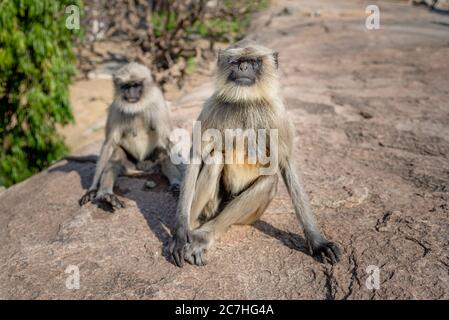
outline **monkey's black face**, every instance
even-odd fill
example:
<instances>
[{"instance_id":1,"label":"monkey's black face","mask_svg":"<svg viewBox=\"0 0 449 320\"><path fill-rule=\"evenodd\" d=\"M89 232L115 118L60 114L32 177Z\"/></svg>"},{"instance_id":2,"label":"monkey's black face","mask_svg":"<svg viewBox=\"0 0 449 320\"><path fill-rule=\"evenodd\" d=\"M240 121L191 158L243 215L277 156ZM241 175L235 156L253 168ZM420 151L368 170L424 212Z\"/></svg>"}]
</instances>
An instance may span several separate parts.
<instances>
[{"instance_id":1,"label":"monkey's black face","mask_svg":"<svg viewBox=\"0 0 449 320\"><path fill-rule=\"evenodd\" d=\"M256 81L262 63L261 59L251 58L247 58L243 59L238 59L229 61L230 67L230 72L228 77L228 81L231 81L240 86L249 86L253 85Z\"/></svg>"},{"instance_id":2,"label":"monkey's black face","mask_svg":"<svg viewBox=\"0 0 449 320\"><path fill-rule=\"evenodd\" d=\"M134 103L139 101L142 95L144 86L142 82L129 82L131 83L126 83L121 85L120 89L124 100L130 103Z\"/></svg>"}]
</instances>

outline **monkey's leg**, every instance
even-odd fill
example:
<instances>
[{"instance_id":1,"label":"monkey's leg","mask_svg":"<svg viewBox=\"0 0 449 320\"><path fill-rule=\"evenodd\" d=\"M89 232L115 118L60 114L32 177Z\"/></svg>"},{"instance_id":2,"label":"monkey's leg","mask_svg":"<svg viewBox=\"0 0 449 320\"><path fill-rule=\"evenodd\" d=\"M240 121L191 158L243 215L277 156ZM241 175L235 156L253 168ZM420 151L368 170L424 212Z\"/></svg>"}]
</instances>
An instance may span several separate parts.
<instances>
[{"instance_id":1,"label":"monkey's leg","mask_svg":"<svg viewBox=\"0 0 449 320\"><path fill-rule=\"evenodd\" d=\"M117 147L114 151L110 159L105 168L100 181L100 187L97 193L95 200L96 200L108 203L112 208L124 208L125 204L119 200L117 196L113 194L113 190L114 184L118 176L126 172L129 160L127 158L126 154L123 149Z\"/></svg>"},{"instance_id":2,"label":"monkey's leg","mask_svg":"<svg viewBox=\"0 0 449 320\"><path fill-rule=\"evenodd\" d=\"M156 167L158 163L150 160L144 160L137 163L135 173L152 173L154 168Z\"/></svg>"},{"instance_id":3,"label":"monkey's leg","mask_svg":"<svg viewBox=\"0 0 449 320\"><path fill-rule=\"evenodd\" d=\"M138 166L139 165L135 162L130 160L124 151L122 150L125 154L125 158L122 158L123 171L122 174L127 176L138 175L136 174L141 174L145 171L139 169Z\"/></svg>"},{"instance_id":4,"label":"monkey's leg","mask_svg":"<svg viewBox=\"0 0 449 320\"><path fill-rule=\"evenodd\" d=\"M173 193L178 194L180 190L181 182L181 175L180 171L177 166L173 163L172 162L170 158L165 158L161 163L161 167L162 173L166 176L169 181L170 187L170 189Z\"/></svg>"},{"instance_id":5,"label":"monkey's leg","mask_svg":"<svg viewBox=\"0 0 449 320\"><path fill-rule=\"evenodd\" d=\"M196 184L195 192L190 213L190 229L192 230L198 227L199 223L198 219L201 213L202 213L206 206L211 207L209 211L215 211L218 207L218 196L220 180L220 176L223 168L223 164L204 164L198 177Z\"/></svg>"},{"instance_id":6,"label":"monkey's leg","mask_svg":"<svg viewBox=\"0 0 449 320\"><path fill-rule=\"evenodd\" d=\"M182 267L184 263L184 254L186 245L189 239L190 231L191 231L190 224L191 219L190 218L193 201L195 196L196 186L201 169L201 164L200 164L195 161L187 165L185 169L176 215L177 219L173 240L170 245L170 251L174 261L177 266ZM203 152L210 152L208 146L203 146L202 149L192 147L190 153L191 159L204 159ZM210 187L206 183L205 190L206 190ZM222 163L222 161L214 161L214 163Z\"/></svg>"},{"instance_id":7,"label":"monkey's leg","mask_svg":"<svg viewBox=\"0 0 449 320\"><path fill-rule=\"evenodd\" d=\"M275 177L273 187L268 194L264 195L265 199L261 202L260 206L251 216L251 214L247 216L243 216L235 223L237 224L244 225L251 224L258 220L263 214L277 193L278 187L278 180L279 180L277 175L275 175Z\"/></svg>"},{"instance_id":8,"label":"monkey's leg","mask_svg":"<svg viewBox=\"0 0 449 320\"><path fill-rule=\"evenodd\" d=\"M232 224L252 222L262 214L276 194L278 175L272 175L270 176L261 176L246 190L234 199L214 218L204 224L199 228L191 232L191 238L185 249L184 259L192 264L198 265L202 265L206 264L205 251L212 245L214 240L221 234L227 230Z\"/></svg>"},{"instance_id":9,"label":"monkey's leg","mask_svg":"<svg viewBox=\"0 0 449 320\"><path fill-rule=\"evenodd\" d=\"M137 170L140 170L144 172L151 172L157 165L162 163L164 160L168 158L168 155L166 149L162 147L158 146L156 146L152 152L151 151L150 155L143 160L138 162L136 166Z\"/></svg>"}]
</instances>

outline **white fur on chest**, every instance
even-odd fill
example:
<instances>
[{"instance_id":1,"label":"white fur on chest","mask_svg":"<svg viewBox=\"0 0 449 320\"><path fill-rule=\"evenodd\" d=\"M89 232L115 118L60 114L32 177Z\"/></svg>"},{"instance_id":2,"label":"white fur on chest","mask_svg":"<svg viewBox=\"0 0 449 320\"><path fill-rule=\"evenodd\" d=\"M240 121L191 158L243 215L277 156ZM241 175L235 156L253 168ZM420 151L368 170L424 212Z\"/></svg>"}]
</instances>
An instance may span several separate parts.
<instances>
[{"instance_id":1,"label":"white fur on chest","mask_svg":"<svg viewBox=\"0 0 449 320\"><path fill-rule=\"evenodd\" d=\"M143 129L143 123L134 123L134 125L129 127L124 130L123 137L121 142L121 146L136 159L140 161L144 160L154 149L158 142L158 138L156 132L152 130L148 127Z\"/></svg>"}]
</instances>

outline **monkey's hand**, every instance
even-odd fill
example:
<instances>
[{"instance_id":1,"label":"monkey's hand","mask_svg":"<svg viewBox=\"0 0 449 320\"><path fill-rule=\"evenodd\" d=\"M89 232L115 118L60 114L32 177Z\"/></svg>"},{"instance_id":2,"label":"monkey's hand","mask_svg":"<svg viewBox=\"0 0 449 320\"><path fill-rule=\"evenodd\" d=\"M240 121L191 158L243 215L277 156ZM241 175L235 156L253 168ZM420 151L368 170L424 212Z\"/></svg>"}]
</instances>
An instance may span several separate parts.
<instances>
[{"instance_id":1,"label":"monkey's hand","mask_svg":"<svg viewBox=\"0 0 449 320\"><path fill-rule=\"evenodd\" d=\"M82 206L85 204L94 200L97 194L97 190L95 189L91 190L88 190L79 200L79 205Z\"/></svg>"},{"instance_id":2,"label":"monkey's hand","mask_svg":"<svg viewBox=\"0 0 449 320\"><path fill-rule=\"evenodd\" d=\"M101 202L108 204L113 209L111 210L125 208L125 204L115 195L111 193L106 193L102 194L97 194L95 200Z\"/></svg>"},{"instance_id":3,"label":"monkey's hand","mask_svg":"<svg viewBox=\"0 0 449 320\"><path fill-rule=\"evenodd\" d=\"M178 267L183 267L184 263L184 259L185 249L188 242L190 238L189 231L184 227L178 227L175 234L172 239L170 246L170 252L175 263Z\"/></svg>"},{"instance_id":4,"label":"monkey's hand","mask_svg":"<svg viewBox=\"0 0 449 320\"><path fill-rule=\"evenodd\" d=\"M194 230L190 236L190 240L187 244L185 248L184 259L192 265L203 266L207 264L206 256L206 252L212 240L211 233L206 231Z\"/></svg>"},{"instance_id":5,"label":"monkey's hand","mask_svg":"<svg viewBox=\"0 0 449 320\"><path fill-rule=\"evenodd\" d=\"M328 262L333 265L339 262L341 255L340 250L336 244L323 238L313 241L309 241L309 245L311 253L316 260L322 263Z\"/></svg>"}]
</instances>

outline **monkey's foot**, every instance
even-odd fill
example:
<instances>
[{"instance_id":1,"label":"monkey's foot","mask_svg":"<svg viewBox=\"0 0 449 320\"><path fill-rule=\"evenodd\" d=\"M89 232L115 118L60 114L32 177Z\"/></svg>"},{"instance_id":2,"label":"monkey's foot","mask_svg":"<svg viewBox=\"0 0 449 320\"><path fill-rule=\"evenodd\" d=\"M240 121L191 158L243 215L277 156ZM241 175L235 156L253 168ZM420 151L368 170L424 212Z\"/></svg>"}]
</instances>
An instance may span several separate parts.
<instances>
[{"instance_id":1,"label":"monkey's foot","mask_svg":"<svg viewBox=\"0 0 449 320\"><path fill-rule=\"evenodd\" d=\"M180 183L174 183L170 185L169 189L171 193L175 196L179 196L180 192L180 187L181 189Z\"/></svg>"},{"instance_id":2,"label":"monkey's foot","mask_svg":"<svg viewBox=\"0 0 449 320\"><path fill-rule=\"evenodd\" d=\"M183 267L184 263L184 255L187 242L189 238L189 231L185 228L182 227L178 227L170 243L169 248L172 257L175 264L179 267Z\"/></svg>"},{"instance_id":3,"label":"monkey's foot","mask_svg":"<svg viewBox=\"0 0 449 320\"><path fill-rule=\"evenodd\" d=\"M153 173L157 163L154 162L149 160L144 160L138 163L137 162L136 169L138 170L147 173Z\"/></svg>"},{"instance_id":4,"label":"monkey's foot","mask_svg":"<svg viewBox=\"0 0 449 320\"><path fill-rule=\"evenodd\" d=\"M336 244L332 242L323 239L315 245L311 247L312 253L315 259L322 263L328 262L333 265L334 264L338 263L340 260L341 255L340 250Z\"/></svg>"},{"instance_id":5,"label":"monkey's foot","mask_svg":"<svg viewBox=\"0 0 449 320\"><path fill-rule=\"evenodd\" d=\"M191 264L199 266L203 266L207 264L206 253L207 249L211 243L211 235L209 232L201 231L193 231L190 238L191 241L186 244L185 248L184 259Z\"/></svg>"},{"instance_id":6,"label":"monkey's foot","mask_svg":"<svg viewBox=\"0 0 449 320\"><path fill-rule=\"evenodd\" d=\"M100 202L106 203L112 207L112 209L118 209L125 208L125 204L115 195L110 193L105 193L107 194L96 195L98 196L94 199Z\"/></svg>"},{"instance_id":7,"label":"monkey's foot","mask_svg":"<svg viewBox=\"0 0 449 320\"><path fill-rule=\"evenodd\" d=\"M97 190L93 189L95 190L90 190L85 193L79 200L79 205L82 206L87 203L94 200L96 196L97 192Z\"/></svg>"},{"instance_id":8,"label":"monkey's foot","mask_svg":"<svg viewBox=\"0 0 449 320\"><path fill-rule=\"evenodd\" d=\"M188 243L185 248L184 259L192 265L203 266L207 264L206 253L206 249L205 247L196 245L197 244Z\"/></svg>"}]
</instances>

